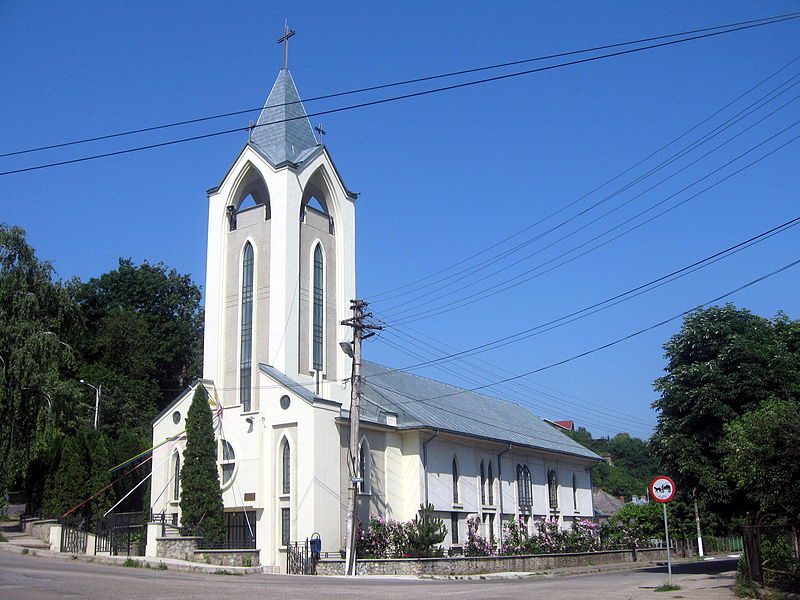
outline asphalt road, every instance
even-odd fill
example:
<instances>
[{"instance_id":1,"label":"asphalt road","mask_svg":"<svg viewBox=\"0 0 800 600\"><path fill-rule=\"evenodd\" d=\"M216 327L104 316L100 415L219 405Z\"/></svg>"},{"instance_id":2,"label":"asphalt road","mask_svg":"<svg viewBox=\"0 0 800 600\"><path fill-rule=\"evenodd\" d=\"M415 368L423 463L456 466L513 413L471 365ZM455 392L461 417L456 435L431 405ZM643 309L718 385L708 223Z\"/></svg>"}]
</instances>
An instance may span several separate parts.
<instances>
[{"instance_id":1,"label":"asphalt road","mask_svg":"<svg viewBox=\"0 0 800 600\"><path fill-rule=\"evenodd\" d=\"M653 591L666 581L666 567L552 578L522 578L475 580L423 580L400 578L360 578L356 580L336 577L268 575L251 575L239 576L186 573L106 566L46 557L0 552L0 600L90 599L95 600L234 600L239 598L256 599L305 600L317 598L339 598L351 600L383 599L399 600L478 597L482 600L544 598L548 600L571 600L576 598L605 599L642 599L663 600L675 598L712 600L736 598L731 591L736 563L733 559L674 565L673 582L681 587L681 591L661 593Z\"/></svg>"}]
</instances>

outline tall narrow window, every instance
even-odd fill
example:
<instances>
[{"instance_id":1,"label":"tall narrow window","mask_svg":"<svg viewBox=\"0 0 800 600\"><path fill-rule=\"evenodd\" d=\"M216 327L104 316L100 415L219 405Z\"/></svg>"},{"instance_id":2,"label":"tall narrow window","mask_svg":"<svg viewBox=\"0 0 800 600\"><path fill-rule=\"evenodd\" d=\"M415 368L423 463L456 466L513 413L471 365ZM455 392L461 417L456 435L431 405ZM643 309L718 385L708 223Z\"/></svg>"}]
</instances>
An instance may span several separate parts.
<instances>
[{"instance_id":1,"label":"tall narrow window","mask_svg":"<svg viewBox=\"0 0 800 600\"><path fill-rule=\"evenodd\" d=\"M458 505L459 501L459 491L458 487L459 483L459 476L457 462L454 456L452 463L452 473L453 495L453 503Z\"/></svg>"},{"instance_id":2,"label":"tall narrow window","mask_svg":"<svg viewBox=\"0 0 800 600\"><path fill-rule=\"evenodd\" d=\"M290 508L281 508L281 545L286 546L290 544Z\"/></svg>"},{"instance_id":3,"label":"tall narrow window","mask_svg":"<svg viewBox=\"0 0 800 600\"><path fill-rule=\"evenodd\" d=\"M359 447L358 463L361 480L358 484L358 492L364 494L371 494L371 463L370 450L367 440L363 439Z\"/></svg>"},{"instance_id":4,"label":"tall narrow window","mask_svg":"<svg viewBox=\"0 0 800 600\"><path fill-rule=\"evenodd\" d=\"M180 456L176 451L174 455L175 462L174 460L173 487L173 500L178 501L180 496L180 475L181 469L180 460Z\"/></svg>"},{"instance_id":5,"label":"tall narrow window","mask_svg":"<svg viewBox=\"0 0 800 600\"><path fill-rule=\"evenodd\" d=\"M289 494L291 489L291 453L288 441L285 441L283 446L282 455L282 494Z\"/></svg>"},{"instance_id":6,"label":"tall narrow window","mask_svg":"<svg viewBox=\"0 0 800 600\"><path fill-rule=\"evenodd\" d=\"M575 473L573 473L572 478L572 485L573 507L574 511L578 513L578 503L577 486L577 482Z\"/></svg>"},{"instance_id":7,"label":"tall narrow window","mask_svg":"<svg viewBox=\"0 0 800 600\"><path fill-rule=\"evenodd\" d=\"M486 503L486 480L484 463L485 462L481 461L480 466L480 501L482 505Z\"/></svg>"},{"instance_id":8,"label":"tall narrow window","mask_svg":"<svg viewBox=\"0 0 800 600\"><path fill-rule=\"evenodd\" d=\"M491 461L488 465L487 490L488 504L493 506L494 502L494 489L493 491L494 482L493 471Z\"/></svg>"},{"instance_id":9,"label":"tall narrow window","mask_svg":"<svg viewBox=\"0 0 800 600\"><path fill-rule=\"evenodd\" d=\"M555 469L551 469L548 474L548 482L549 500L549 504L551 509L557 509L558 507L557 473L556 473Z\"/></svg>"},{"instance_id":10,"label":"tall narrow window","mask_svg":"<svg viewBox=\"0 0 800 600\"><path fill-rule=\"evenodd\" d=\"M451 544L459 544L459 530L458 532L459 524L459 518L457 512L451 512L451 524L450 528L451 538Z\"/></svg>"},{"instance_id":11,"label":"tall narrow window","mask_svg":"<svg viewBox=\"0 0 800 600\"><path fill-rule=\"evenodd\" d=\"M324 266L321 245L318 244L314 251L313 284L313 324L312 328L313 338L313 369L316 371L323 371L323 321L324 311L323 270Z\"/></svg>"},{"instance_id":12,"label":"tall narrow window","mask_svg":"<svg viewBox=\"0 0 800 600\"><path fill-rule=\"evenodd\" d=\"M240 402L244 412L250 411L252 406L251 386L252 372L252 341L253 309L253 284L254 254L252 246L249 242L244 247L242 278L241 303L241 337L240 360Z\"/></svg>"},{"instance_id":13,"label":"tall narrow window","mask_svg":"<svg viewBox=\"0 0 800 600\"><path fill-rule=\"evenodd\" d=\"M531 475L527 465L523 466L518 464L517 469L518 504L521 510L530 510L533 504Z\"/></svg>"}]
</instances>

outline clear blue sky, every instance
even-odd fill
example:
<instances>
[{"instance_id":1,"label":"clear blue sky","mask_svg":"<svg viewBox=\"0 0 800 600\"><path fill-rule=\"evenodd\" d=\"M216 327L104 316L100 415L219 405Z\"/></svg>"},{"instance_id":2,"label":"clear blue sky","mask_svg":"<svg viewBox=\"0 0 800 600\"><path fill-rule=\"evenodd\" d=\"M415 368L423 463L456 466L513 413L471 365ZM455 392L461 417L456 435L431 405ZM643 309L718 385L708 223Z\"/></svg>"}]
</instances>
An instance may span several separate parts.
<instances>
[{"instance_id":1,"label":"clear blue sky","mask_svg":"<svg viewBox=\"0 0 800 600\"><path fill-rule=\"evenodd\" d=\"M290 42L290 68L304 98L360 87L790 12L799 8L798 2L404 2L295 2L47 2L6 0L0 4L0 73L3 81L0 153L262 105L281 66L282 50L276 43L286 16L297 33ZM327 129L326 143L349 188L362 194L358 201L358 294L369 301L380 293L436 272L517 232L586 194L670 141L800 54L800 20L645 52L313 119ZM551 233L494 266L501 267L536 250L540 253L458 293L452 290L493 271L488 269L438 293L430 290L371 305L389 325L385 335L366 346L367 357L396 367L411 365L440 344L460 350L546 322L668 273L800 215L798 141L649 224L577 260L488 299L413 323L406 319L436 305L420 305L446 291L450 301L531 269L691 184L800 118L795 101L704 159L700 155L800 93L799 85L746 121L663 172L690 166L659 187L633 198L662 178L654 176L559 231L573 231L604 211L632 200L601 221L548 249L559 236ZM41 258L52 260L60 277L86 279L115 268L119 256L165 263L204 284L207 189L217 184L245 141L243 133L198 142L0 178L1 222L23 226ZM634 300L516 344L420 373L469 387L547 365L624 336L719 295L799 258L799 227ZM679 329L678 320L633 339L523 380L525 387L501 386L483 391L523 402L544 419L573 419L599 436L624 431L646 437L655 423L651 382L663 372L662 344ZM0 159L0 171L245 125L256 114L62 150ZM800 318L800 267L733 295L729 300L767 317L781 310ZM306 104L309 113L425 87L418 86ZM656 158L560 215L571 216L658 163ZM768 90L764 86L698 132L705 133ZM799 134L795 126L749 157L756 157ZM556 217L513 239L520 243L558 222ZM800 72L800 60L770 82L771 87ZM695 187L661 206L668 207L699 189Z\"/></svg>"}]
</instances>

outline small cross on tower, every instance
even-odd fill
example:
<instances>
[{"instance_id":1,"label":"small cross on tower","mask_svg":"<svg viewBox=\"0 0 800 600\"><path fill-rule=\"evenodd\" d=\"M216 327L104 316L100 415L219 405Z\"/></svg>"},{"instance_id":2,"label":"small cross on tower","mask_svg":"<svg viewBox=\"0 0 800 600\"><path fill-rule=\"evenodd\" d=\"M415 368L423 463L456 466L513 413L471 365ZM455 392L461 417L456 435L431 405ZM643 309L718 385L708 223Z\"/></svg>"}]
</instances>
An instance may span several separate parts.
<instances>
[{"instance_id":1,"label":"small cross on tower","mask_svg":"<svg viewBox=\"0 0 800 600\"><path fill-rule=\"evenodd\" d=\"M289 38L293 36L296 32L288 28L288 18L285 22L284 35L277 40L277 43L284 43L284 48L283 69L287 68L288 64L288 42Z\"/></svg>"},{"instance_id":2,"label":"small cross on tower","mask_svg":"<svg viewBox=\"0 0 800 600\"><path fill-rule=\"evenodd\" d=\"M314 129L319 135L319 144L322 145L323 143L323 137L326 133L321 123L319 123Z\"/></svg>"}]
</instances>

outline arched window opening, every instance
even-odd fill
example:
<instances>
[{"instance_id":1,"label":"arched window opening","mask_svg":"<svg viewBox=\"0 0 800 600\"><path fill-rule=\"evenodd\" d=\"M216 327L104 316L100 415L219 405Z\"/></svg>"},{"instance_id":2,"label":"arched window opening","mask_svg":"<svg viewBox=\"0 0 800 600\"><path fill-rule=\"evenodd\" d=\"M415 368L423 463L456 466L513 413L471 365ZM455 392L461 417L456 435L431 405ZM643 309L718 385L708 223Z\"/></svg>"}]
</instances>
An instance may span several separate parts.
<instances>
[{"instance_id":1,"label":"arched window opening","mask_svg":"<svg viewBox=\"0 0 800 600\"><path fill-rule=\"evenodd\" d=\"M242 200L238 207L238 211L242 211L257 206L257 202L254 198L252 193L248 193Z\"/></svg>"},{"instance_id":2,"label":"arched window opening","mask_svg":"<svg viewBox=\"0 0 800 600\"><path fill-rule=\"evenodd\" d=\"M459 501L459 474L457 462L456 458L454 456L452 463L452 467L453 503L458 505Z\"/></svg>"},{"instance_id":3,"label":"arched window opening","mask_svg":"<svg viewBox=\"0 0 800 600\"><path fill-rule=\"evenodd\" d=\"M173 486L173 490L172 499L177 502L180 498L180 475L181 471L180 456L177 450L174 454Z\"/></svg>"},{"instance_id":4,"label":"arched window opening","mask_svg":"<svg viewBox=\"0 0 800 600\"><path fill-rule=\"evenodd\" d=\"M358 483L357 489L360 494L371 494L371 458L369 446L366 440L362 440L359 449L358 462L359 474L361 479Z\"/></svg>"},{"instance_id":5,"label":"arched window opening","mask_svg":"<svg viewBox=\"0 0 800 600\"><path fill-rule=\"evenodd\" d=\"M312 359L313 369L316 371L323 371L324 316L324 263L321 245L317 244L314 251L313 264L313 314L312 335L313 355Z\"/></svg>"},{"instance_id":6,"label":"arched window opening","mask_svg":"<svg viewBox=\"0 0 800 600\"><path fill-rule=\"evenodd\" d=\"M573 473L572 478L572 486L573 508L576 513L578 510L578 502L577 485L577 481L575 473Z\"/></svg>"},{"instance_id":7,"label":"arched window opening","mask_svg":"<svg viewBox=\"0 0 800 600\"><path fill-rule=\"evenodd\" d=\"M494 484L494 480L493 473L492 464L493 463L489 462L487 472L488 472L487 479L487 496L489 505L494 505L494 489L493 491Z\"/></svg>"},{"instance_id":8,"label":"arched window opening","mask_svg":"<svg viewBox=\"0 0 800 600\"><path fill-rule=\"evenodd\" d=\"M241 331L240 354L240 402L243 412L249 412L252 407L252 392L251 388L252 374L252 336L253 314L253 288L254 252L251 243L247 242L244 248L242 274L241 303Z\"/></svg>"},{"instance_id":9,"label":"arched window opening","mask_svg":"<svg viewBox=\"0 0 800 600\"><path fill-rule=\"evenodd\" d=\"M218 453L218 458L221 474L220 480L222 485L226 484L232 479L235 468L235 453L230 443L223 439L221 439L219 444Z\"/></svg>"},{"instance_id":10,"label":"arched window opening","mask_svg":"<svg viewBox=\"0 0 800 600\"><path fill-rule=\"evenodd\" d=\"M548 474L548 482L549 500L549 504L551 509L557 509L558 507L557 473L555 469L551 469Z\"/></svg>"},{"instance_id":11,"label":"arched window opening","mask_svg":"<svg viewBox=\"0 0 800 600\"><path fill-rule=\"evenodd\" d=\"M480 466L480 501L482 505L486 503L486 480L484 463L485 462L481 461Z\"/></svg>"},{"instance_id":12,"label":"arched window opening","mask_svg":"<svg viewBox=\"0 0 800 600\"><path fill-rule=\"evenodd\" d=\"M284 441L282 452L282 494L290 494L291 488L291 450L288 441Z\"/></svg>"},{"instance_id":13,"label":"arched window opening","mask_svg":"<svg viewBox=\"0 0 800 600\"><path fill-rule=\"evenodd\" d=\"M517 477L518 499L520 510L531 510L533 502L532 491L532 484L530 471L526 465L517 464Z\"/></svg>"}]
</instances>

